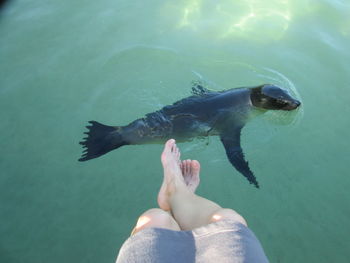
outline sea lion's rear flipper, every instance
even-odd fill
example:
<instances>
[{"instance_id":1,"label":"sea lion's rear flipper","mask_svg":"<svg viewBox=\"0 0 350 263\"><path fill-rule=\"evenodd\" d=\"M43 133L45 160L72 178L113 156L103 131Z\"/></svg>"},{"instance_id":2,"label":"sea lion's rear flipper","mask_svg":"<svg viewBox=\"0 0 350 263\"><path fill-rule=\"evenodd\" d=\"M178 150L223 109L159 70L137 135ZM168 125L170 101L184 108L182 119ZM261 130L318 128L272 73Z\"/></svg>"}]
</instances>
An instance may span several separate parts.
<instances>
[{"instance_id":1,"label":"sea lion's rear flipper","mask_svg":"<svg viewBox=\"0 0 350 263\"><path fill-rule=\"evenodd\" d=\"M221 131L220 138L225 148L227 156L232 165L244 176L247 178L250 183L255 185L255 187L259 188L259 185L253 173L250 169L247 162L244 158L244 155L240 143L241 132L242 126L234 127L227 130Z\"/></svg>"},{"instance_id":2,"label":"sea lion's rear flipper","mask_svg":"<svg viewBox=\"0 0 350 263\"><path fill-rule=\"evenodd\" d=\"M108 152L120 147L129 144L124 141L121 132L121 127L108 126L94 121L90 121L91 126L85 126L90 130L84 133L89 136L83 139L80 143L85 149L82 156L78 161L84 161L99 157L99 156L103 155Z\"/></svg>"}]
</instances>

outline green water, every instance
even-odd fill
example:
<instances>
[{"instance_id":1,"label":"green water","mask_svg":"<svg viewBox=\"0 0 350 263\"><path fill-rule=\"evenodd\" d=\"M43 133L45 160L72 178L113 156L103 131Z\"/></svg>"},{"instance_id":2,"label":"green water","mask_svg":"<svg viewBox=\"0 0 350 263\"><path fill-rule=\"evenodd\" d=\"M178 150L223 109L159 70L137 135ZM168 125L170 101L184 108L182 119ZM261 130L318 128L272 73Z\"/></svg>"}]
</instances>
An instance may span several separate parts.
<instances>
[{"instance_id":1,"label":"green water","mask_svg":"<svg viewBox=\"0 0 350 263\"><path fill-rule=\"evenodd\" d=\"M156 197L162 178L160 162L161 144L124 147L101 158L83 163L76 162L82 152L78 142L82 138L87 120L97 120L105 124L122 125L189 95L192 80L202 80L214 90L272 82L297 91L304 105L291 124L281 125L268 118L255 120L248 124L243 132L242 144L247 158L261 185L261 190L254 189L229 163L219 139L214 137L207 141L197 140L179 145L185 158L197 159L202 163L201 182L198 193L226 207L234 208L244 216L260 240L271 262L349 262L350 250L349 140L350 32L350 3L344 0L284 1L271 0L215 1L204 0L150 1L103 0L94 1L12 0L0 14L0 150L0 262L8 263L21 262L113 262L123 241L127 238L140 213L156 205Z\"/></svg>"}]
</instances>

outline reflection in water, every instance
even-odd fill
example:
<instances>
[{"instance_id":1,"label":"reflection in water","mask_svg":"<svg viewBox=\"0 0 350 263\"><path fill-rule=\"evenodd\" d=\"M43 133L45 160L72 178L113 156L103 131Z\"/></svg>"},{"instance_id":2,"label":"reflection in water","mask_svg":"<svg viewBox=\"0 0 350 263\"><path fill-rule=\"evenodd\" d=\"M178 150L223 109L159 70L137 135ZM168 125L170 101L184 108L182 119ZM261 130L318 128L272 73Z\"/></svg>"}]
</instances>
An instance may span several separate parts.
<instances>
[{"instance_id":1,"label":"reflection in water","mask_svg":"<svg viewBox=\"0 0 350 263\"><path fill-rule=\"evenodd\" d=\"M193 29L197 28L195 26L195 23L192 21L200 18L200 13L202 2L202 0L190 0L183 10L183 15L180 21L178 26L179 28L186 27L192 27Z\"/></svg>"},{"instance_id":2,"label":"reflection in water","mask_svg":"<svg viewBox=\"0 0 350 263\"><path fill-rule=\"evenodd\" d=\"M340 27L340 32L343 36L348 37L350 34L350 19L348 19L348 20L341 24Z\"/></svg>"},{"instance_id":3,"label":"reflection in water","mask_svg":"<svg viewBox=\"0 0 350 263\"><path fill-rule=\"evenodd\" d=\"M195 31L209 32L211 37L226 39L234 37L259 37L259 32L263 33L264 38L261 40L272 39L277 39L283 36L283 33L288 29L291 18L291 12L288 0L256 1L258 0L232 1L222 1L213 3L212 1L204 0L188 0L182 9L179 21L176 28L188 28Z\"/></svg>"}]
</instances>

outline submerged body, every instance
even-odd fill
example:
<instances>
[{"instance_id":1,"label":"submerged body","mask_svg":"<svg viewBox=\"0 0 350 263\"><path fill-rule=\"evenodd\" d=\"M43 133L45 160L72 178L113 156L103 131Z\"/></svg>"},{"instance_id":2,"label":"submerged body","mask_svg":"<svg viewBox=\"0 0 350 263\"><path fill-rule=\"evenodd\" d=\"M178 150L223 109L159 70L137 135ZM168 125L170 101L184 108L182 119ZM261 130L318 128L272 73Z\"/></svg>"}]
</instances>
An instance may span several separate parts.
<instances>
[{"instance_id":1,"label":"submerged body","mask_svg":"<svg viewBox=\"0 0 350 263\"><path fill-rule=\"evenodd\" d=\"M155 112L147 114L144 118L138 119L125 126L107 126L97 122L91 121L92 126L88 126L89 132L86 133L90 136L80 143L87 148L85 153L79 161L84 161L98 157L112 150L120 147L124 145L132 145L154 143L163 143L172 137L178 141L187 141L196 137L203 137L216 135L220 136L228 157L233 166L247 178L249 182L259 187L258 183L256 179L245 160L240 143L240 138L241 130L247 121L252 112L263 113L269 109L276 110L292 110L297 108L301 103L294 99L285 91L273 85L265 85L252 88L241 88L218 92L211 91L204 89L202 86L198 85L192 88L193 95Z\"/></svg>"},{"instance_id":2,"label":"submerged body","mask_svg":"<svg viewBox=\"0 0 350 263\"><path fill-rule=\"evenodd\" d=\"M217 92L212 92L207 94L195 95L184 99L169 106L167 106L156 112L147 114L145 118L139 119L122 128L126 140L132 142L131 144L139 144L157 142L163 142L171 138L181 141L186 141L196 137L204 137L214 135L219 135L224 126L245 121L252 107L249 97L249 90L245 89L234 89L223 93Z\"/></svg>"}]
</instances>

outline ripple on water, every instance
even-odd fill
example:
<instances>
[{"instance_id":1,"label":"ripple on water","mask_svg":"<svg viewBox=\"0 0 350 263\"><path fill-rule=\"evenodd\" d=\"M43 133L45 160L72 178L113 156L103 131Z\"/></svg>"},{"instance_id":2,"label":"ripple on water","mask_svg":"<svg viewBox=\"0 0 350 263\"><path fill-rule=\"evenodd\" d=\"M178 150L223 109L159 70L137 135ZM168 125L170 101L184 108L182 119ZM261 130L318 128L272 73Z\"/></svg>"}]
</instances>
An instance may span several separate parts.
<instances>
[{"instance_id":1,"label":"ripple on water","mask_svg":"<svg viewBox=\"0 0 350 263\"><path fill-rule=\"evenodd\" d=\"M129 109L128 115L123 118L131 121L136 117L157 110L164 106L190 95L191 85L194 81L199 81L208 88L214 90L223 90L238 87L247 87L260 85L266 83L274 84L288 90L292 95L302 102L301 97L294 83L279 71L268 68L260 68L241 62L214 61L203 58L189 58L176 51L154 46L135 46L117 52L106 61L104 68L105 78L114 80L108 83L112 91L114 86L123 86L123 100L119 103L125 103ZM303 115L303 107L295 111L270 111L252 120L247 124L243 134L262 143L267 142L281 129L280 125L291 127L297 126ZM190 147L184 151L192 151L199 150L209 143L209 140L198 139L192 142ZM128 97L128 102L124 101ZM131 109L130 104L134 105Z\"/></svg>"},{"instance_id":2,"label":"ripple on water","mask_svg":"<svg viewBox=\"0 0 350 263\"><path fill-rule=\"evenodd\" d=\"M260 68L244 63L236 62L234 63L222 61L211 62L205 61L204 66L197 65L196 70L192 70L195 77L207 87L216 90L222 90L234 87L246 87L255 86L268 83L276 85L287 90L292 96L300 101L303 106L303 102L297 88L291 80L279 71L269 68ZM292 111L268 111L247 123L242 134L243 141L248 140L252 142L245 146L248 149L260 145L262 146L267 143L276 135L280 132L290 131L299 125L304 113L302 105L299 109ZM211 72L218 72L218 78L213 77L209 78ZM203 143L202 140L198 140L198 144Z\"/></svg>"}]
</instances>

